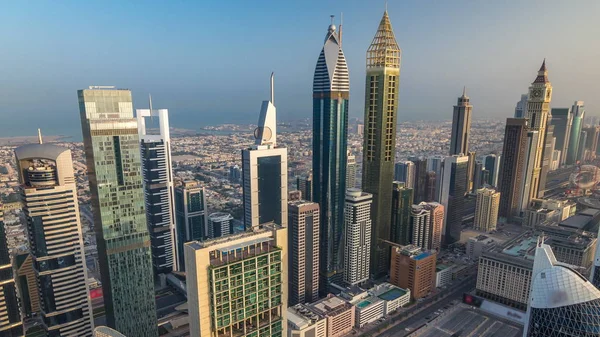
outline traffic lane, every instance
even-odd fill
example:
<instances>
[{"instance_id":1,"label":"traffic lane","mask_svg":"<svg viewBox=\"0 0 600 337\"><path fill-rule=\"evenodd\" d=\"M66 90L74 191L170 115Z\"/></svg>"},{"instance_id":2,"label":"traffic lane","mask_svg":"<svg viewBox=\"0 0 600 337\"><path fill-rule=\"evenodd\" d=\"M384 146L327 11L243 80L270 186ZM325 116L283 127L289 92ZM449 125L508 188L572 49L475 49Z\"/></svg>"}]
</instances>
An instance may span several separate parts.
<instances>
[{"instance_id":1,"label":"traffic lane","mask_svg":"<svg viewBox=\"0 0 600 337\"><path fill-rule=\"evenodd\" d=\"M432 316L434 312L449 304L454 300L461 302L463 294L473 289L476 284L475 280L470 280L469 282L465 282L463 285L451 292L448 296L441 300L432 304L428 307L404 320L378 336L381 337L402 337L411 333L414 329L422 324L426 323L425 317ZM407 328L411 328L411 332L404 330Z\"/></svg>"}]
</instances>

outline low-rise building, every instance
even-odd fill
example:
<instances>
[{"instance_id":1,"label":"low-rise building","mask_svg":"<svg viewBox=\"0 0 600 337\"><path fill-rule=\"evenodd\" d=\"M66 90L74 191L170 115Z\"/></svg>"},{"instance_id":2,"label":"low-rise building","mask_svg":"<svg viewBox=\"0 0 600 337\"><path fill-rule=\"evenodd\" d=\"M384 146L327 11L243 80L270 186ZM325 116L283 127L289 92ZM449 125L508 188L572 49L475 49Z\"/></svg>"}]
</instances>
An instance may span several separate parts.
<instances>
[{"instance_id":1,"label":"low-rise building","mask_svg":"<svg viewBox=\"0 0 600 337\"><path fill-rule=\"evenodd\" d=\"M439 288L447 285L451 283L453 279L453 266L443 265L445 264L441 264L436 266L436 287Z\"/></svg>"},{"instance_id":2,"label":"low-rise building","mask_svg":"<svg viewBox=\"0 0 600 337\"><path fill-rule=\"evenodd\" d=\"M327 321L327 337L340 337L349 333L355 325L355 309L353 305L343 299L332 294L330 294L325 298L320 300L310 305L311 309L317 313L325 317Z\"/></svg>"},{"instance_id":3,"label":"low-rise building","mask_svg":"<svg viewBox=\"0 0 600 337\"><path fill-rule=\"evenodd\" d=\"M310 306L302 304L297 304L287 309L287 313L288 337L327 337L327 319L313 310Z\"/></svg>"},{"instance_id":4,"label":"low-rise building","mask_svg":"<svg viewBox=\"0 0 600 337\"><path fill-rule=\"evenodd\" d=\"M570 200L548 199L532 199L529 204L528 208L522 213L524 213L523 226L533 227L546 221L555 221L560 222L575 214L576 207L576 203Z\"/></svg>"},{"instance_id":5,"label":"low-rise building","mask_svg":"<svg viewBox=\"0 0 600 337\"><path fill-rule=\"evenodd\" d=\"M355 307L356 315L356 319L355 324L357 328L361 328L367 324L375 321L380 318L384 316L385 312L385 302L379 298L375 296L371 296L355 301L352 303Z\"/></svg>"},{"instance_id":6,"label":"low-rise building","mask_svg":"<svg viewBox=\"0 0 600 337\"><path fill-rule=\"evenodd\" d=\"M472 237L467 241L466 250L467 256L472 259L477 259L481 256L482 252L492 249L496 246L496 241L492 238L485 235L480 235L476 237Z\"/></svg>"},{"instance_id":7,"label":"low-rise building","mask_svg":"<svg viewBox=\"0 0 600 337\"><path fill-rule=\"evenodd\" d=\"M372 288L368 291L374 296L377 296L385 302L385 306L384 315L388 315L393 312L399 308L404 306L410 303L410 299L411 295L409 289L403 289L393 285L389 283L383 283Z\"/></svg>"}]
</instances>

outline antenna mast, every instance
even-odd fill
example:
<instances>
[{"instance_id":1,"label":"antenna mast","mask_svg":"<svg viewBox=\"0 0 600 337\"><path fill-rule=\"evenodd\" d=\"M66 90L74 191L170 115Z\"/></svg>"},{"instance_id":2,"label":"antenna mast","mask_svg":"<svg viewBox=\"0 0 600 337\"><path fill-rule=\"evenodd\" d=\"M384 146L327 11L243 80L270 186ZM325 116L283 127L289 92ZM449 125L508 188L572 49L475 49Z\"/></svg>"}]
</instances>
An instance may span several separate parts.
<instances>
[{"instance_id":1,"label":"antenna mast","mask_svg":"<svg viewBox=\"0 0 600 337\"><path fill-rule=\"evenodd\" d=\"M39 144L43 144L42 136L41 131L40 127L39 129L38 127L38 140Z\"/></svg>"},{"instance_id":2,"label":"antenna mast","mask_svg":"<svg viewBox=\"0 0 600 337\"><path fill-rule=\"evenodd\" d=\"M270 78L270 100L273 105L274 105L274 72L272 72Z\"/></svg>"}]
</instances>

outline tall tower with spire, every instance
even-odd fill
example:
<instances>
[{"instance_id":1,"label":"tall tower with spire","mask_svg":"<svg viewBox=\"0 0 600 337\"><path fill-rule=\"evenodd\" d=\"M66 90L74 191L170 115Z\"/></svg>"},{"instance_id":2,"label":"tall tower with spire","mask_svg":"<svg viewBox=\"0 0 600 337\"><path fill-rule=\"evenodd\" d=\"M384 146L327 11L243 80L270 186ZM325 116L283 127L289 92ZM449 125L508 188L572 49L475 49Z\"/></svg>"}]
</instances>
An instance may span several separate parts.
<instances>
[{"instance_id":1,"label":"tall tower with spire","mask_svg":"<svg viewBox=\"0 0 600 337\"><path fill-rule=\"evenodd\" d=\"M379 277L389 272L389 248L381 240L390 241L392 193L394 176L395 148L401 56L401 50L396 41L386 9L371 44L367 51L364 118L365 126L362 183L362 187L364 191L373 195L372 211L371 258L370 268L372 276Z\"/></svg>"},{"instance_id":2,"label":"tall tower with spire","mask_svg":"<svg viewBox=\"0 0 600 337\"><path fill-rule=\"evenodd\" d=\"M255 145L242 151L243 178L242 184L243 190L244 222L246 230L253 229L267 223L275 223L287 228L287 211L287 148L278 146L276 142L276 109L274 105L274 75L271 73L270 84L271 91L270 99L262 102L258 125L254 132Z\"/></svg>"},{"instance_id":3,"label":"tall tower with spire","mask_svg":"<svg viewBox=\"0 0 600 337\"><path fill-rule=\"evenodd\" d=\"M547 75L548 73L544 59L536 78L529 88L529 92L526 115L529 120L530 131L538 131L538 135L537 145L535 149L534 164L528 199L530 200L537 197L542 194L545 187L540 184L543 162L544 150L546 143L546 133L550 109L550 105L552 92L552 87Z\"/></svg>"},{"instance_id":4,"label":"tall tower with spire","mask_svg":"<svg viewBox=\"0 0 600 337\"><path fill-rule=\"evenodd\" d=\"M464 86L462 96L458 98L457 103L454 107L453 112L453 119L450 150L450 155L457 155L461 154L466 155L468 154L469 138L471 123L472 106L470 102L470 98L466 95L466 88Z\"/></svg>"},{"instance_id":5,"label":"tall tower with spire","mask_svg":"<svg viewBox=\"0 0 600 337\"><path fill-rule=\"evenodd\" d=\"M318 59L314 75L313 90L313 201L319 203L321 208L320 247L320 289L322 294L326 294L332 282L342 282L343 269L344 204L346 183L347 141L349 87L349 74L344 54L341 47L341 35L337 31L332 18L332 22L328 28L323 46Z\"/></svg>"}]
</instances>

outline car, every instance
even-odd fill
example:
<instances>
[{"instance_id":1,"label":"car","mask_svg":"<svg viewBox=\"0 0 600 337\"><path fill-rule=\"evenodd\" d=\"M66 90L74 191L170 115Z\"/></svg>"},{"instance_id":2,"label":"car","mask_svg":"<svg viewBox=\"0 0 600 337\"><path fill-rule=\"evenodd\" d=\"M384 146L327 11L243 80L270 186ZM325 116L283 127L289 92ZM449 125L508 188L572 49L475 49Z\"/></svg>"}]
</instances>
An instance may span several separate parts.
<instances>
[{"instance_id":1,"label":"car","mask_svg":"<svg viewBox=\"0 0 600 337\"><path fill-rule=\"evenodd\" d=\"M405 331L410 332L411 330L411 328L407 328L409 327L405 328Z\"/></svg>"}]
</instances>

